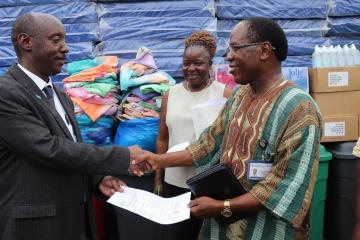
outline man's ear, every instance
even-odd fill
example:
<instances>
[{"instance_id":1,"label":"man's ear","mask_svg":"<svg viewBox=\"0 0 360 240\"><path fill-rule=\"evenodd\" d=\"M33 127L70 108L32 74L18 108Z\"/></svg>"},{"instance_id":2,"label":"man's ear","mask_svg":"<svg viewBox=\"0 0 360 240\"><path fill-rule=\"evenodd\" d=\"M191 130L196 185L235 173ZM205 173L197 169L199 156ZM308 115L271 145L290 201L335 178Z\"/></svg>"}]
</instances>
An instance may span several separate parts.
<instances>
[{"instance_id":1,"label":"man's ear","mask_svg":"<svg viewBox=\"0 0 360 240\"><path fill-rule=\"evenodd\" d=\"M32 49L32 37L29 35L25 33L20 33L17 38L17 43L18 41L19 48L23 49L25 51L31 51Z\"/></svg>"},{"instance_id":2,"label":"man's ear","mask_svg":"<svg viewBox=\"0 0 360 240\"><path fill-rule=\"evenodd\" d=\"M260 56L260 60L265 60L269 58L273 53L273 49L272 45L268 42L263 42L260 47L261 51Z\"/></svg>"}]
</instances>

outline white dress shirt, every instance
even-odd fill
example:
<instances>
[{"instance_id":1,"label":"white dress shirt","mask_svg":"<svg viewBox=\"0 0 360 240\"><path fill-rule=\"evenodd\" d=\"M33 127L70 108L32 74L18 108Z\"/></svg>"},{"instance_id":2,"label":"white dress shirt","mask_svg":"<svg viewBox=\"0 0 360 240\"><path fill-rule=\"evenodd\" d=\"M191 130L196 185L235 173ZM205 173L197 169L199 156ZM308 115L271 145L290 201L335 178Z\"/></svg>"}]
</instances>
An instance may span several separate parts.
<instances>
[{"instance_id":1,"label":"white dress shirt","mask_svg":"<svg viewBox=\"0 0 360 240\"><path fill-rule=\"evenodd\" d=\"M53 90L54 94L54 101L56 110L64 122L68 129L74 141L76 142L77 140L72 126L66 115L66 113L55 91L55 90ZM17 65L24 71L27 76L32 79L34 83L38 86L41 91L46 97L46 95L43 90L44 87L50 85L54 89L53 86L51 78L49 76L49 82L47 83L42 79L25 68L19 64Z\"/></svg>"}]
</instances>

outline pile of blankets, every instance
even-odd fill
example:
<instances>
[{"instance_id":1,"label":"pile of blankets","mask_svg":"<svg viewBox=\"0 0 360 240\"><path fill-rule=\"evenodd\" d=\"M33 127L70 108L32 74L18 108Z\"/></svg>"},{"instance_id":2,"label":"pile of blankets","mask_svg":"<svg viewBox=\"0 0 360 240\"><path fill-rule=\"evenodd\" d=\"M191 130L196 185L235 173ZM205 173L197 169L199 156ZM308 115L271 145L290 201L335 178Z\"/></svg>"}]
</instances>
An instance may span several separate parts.
<instances>
[{"instance_id":1,"label":"pile of blankets","mask_svg":"<svg viewBox=\"0 0 360 240\"><path fill-rule=\"evenodd\" d=\"M120 88L122 92L122 99L116 117L120 120L114 140L114 144L125 146L138 145L143 149L150 151L155 151L156 147L156 142L159 126L159 115L162 97L169 89L170 85L174 85L176 82L170 75L163 71L159 71L156 65L150 50L145 47L141 47L138 51L135 59L122 65L120 71Z\"/></svg>"},{"instance_id":2,"label":"pile of blankets","mask_svg":"<svg viewBox=\"0 0 360 240\"><path fill-rule=\"evenodd\" d=\"M68 63L66 69L70 76L63 80L65 91L70 97L74 104L75 115L79 124L82 137L85 143L90 143L102 146L111 144L112 129L114 124L113 117L117 111L119 100L118 76L117 72L118 60L117 56L101 56L93 59L87 59Z\"/></svg>"},{"instance_id":3,"label":"pile of blankets","mask_svg":"<svg viewBox=\"0 0 360 240\"><path fill-rule=\"evenodd\" d=\"M163 71L159 71L156 65L150 50L145 47L141 47L138 51L135 59L122 65L120 71L120 88L123 93L122 97L122 101L117 115L118 119L122 121L136 118L155 117L155 118L159 117L160 105L162 97L169 89L170 85L174 85L176 82L170 75Z\"/></svg>"}]
</instances>

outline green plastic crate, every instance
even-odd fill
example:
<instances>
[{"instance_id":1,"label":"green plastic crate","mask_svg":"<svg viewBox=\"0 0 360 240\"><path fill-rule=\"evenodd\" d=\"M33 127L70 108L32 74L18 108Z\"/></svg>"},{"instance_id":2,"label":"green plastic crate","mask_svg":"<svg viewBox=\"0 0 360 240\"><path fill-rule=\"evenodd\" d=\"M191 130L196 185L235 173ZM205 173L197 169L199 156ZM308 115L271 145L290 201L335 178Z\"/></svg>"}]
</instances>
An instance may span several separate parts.
<instances>
[{"instance_id":1,"label":"green plastic crate","mask_svg":"<svg viewBox=\"0 0 360 240\"><path fill-rule=\"evenodd\" d=\"M324 219L325 207L326 194L327 182L328 176L329 162L332 158L332 154L326 150L324 146L320 145L320 150L319 165L318 172L314 189L311 211L311 217L310 221L311 227L310 236L310 240L323 240Z\"/></svg>"}]
</instances>

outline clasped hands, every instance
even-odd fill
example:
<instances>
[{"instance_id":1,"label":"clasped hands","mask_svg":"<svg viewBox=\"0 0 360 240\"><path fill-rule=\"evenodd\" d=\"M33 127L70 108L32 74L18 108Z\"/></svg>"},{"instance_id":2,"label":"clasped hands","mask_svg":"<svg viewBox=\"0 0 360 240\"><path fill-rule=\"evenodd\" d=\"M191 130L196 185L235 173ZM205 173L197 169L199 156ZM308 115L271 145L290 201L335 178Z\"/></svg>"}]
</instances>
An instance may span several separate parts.
<instances>
[{"instance_id":1,"label":"clasped hands","mask_svg":"<svg viewBox=\"0 0 360 240\"><path fill-rule=\"evenodd\" d=\"M142 176L146 172L148 172L156 170L162 167L159 164L159 155L142 149L137 145L129 146L130 158L129 171L133 174L137 176Z\"/></svg>"}]
</instances>

